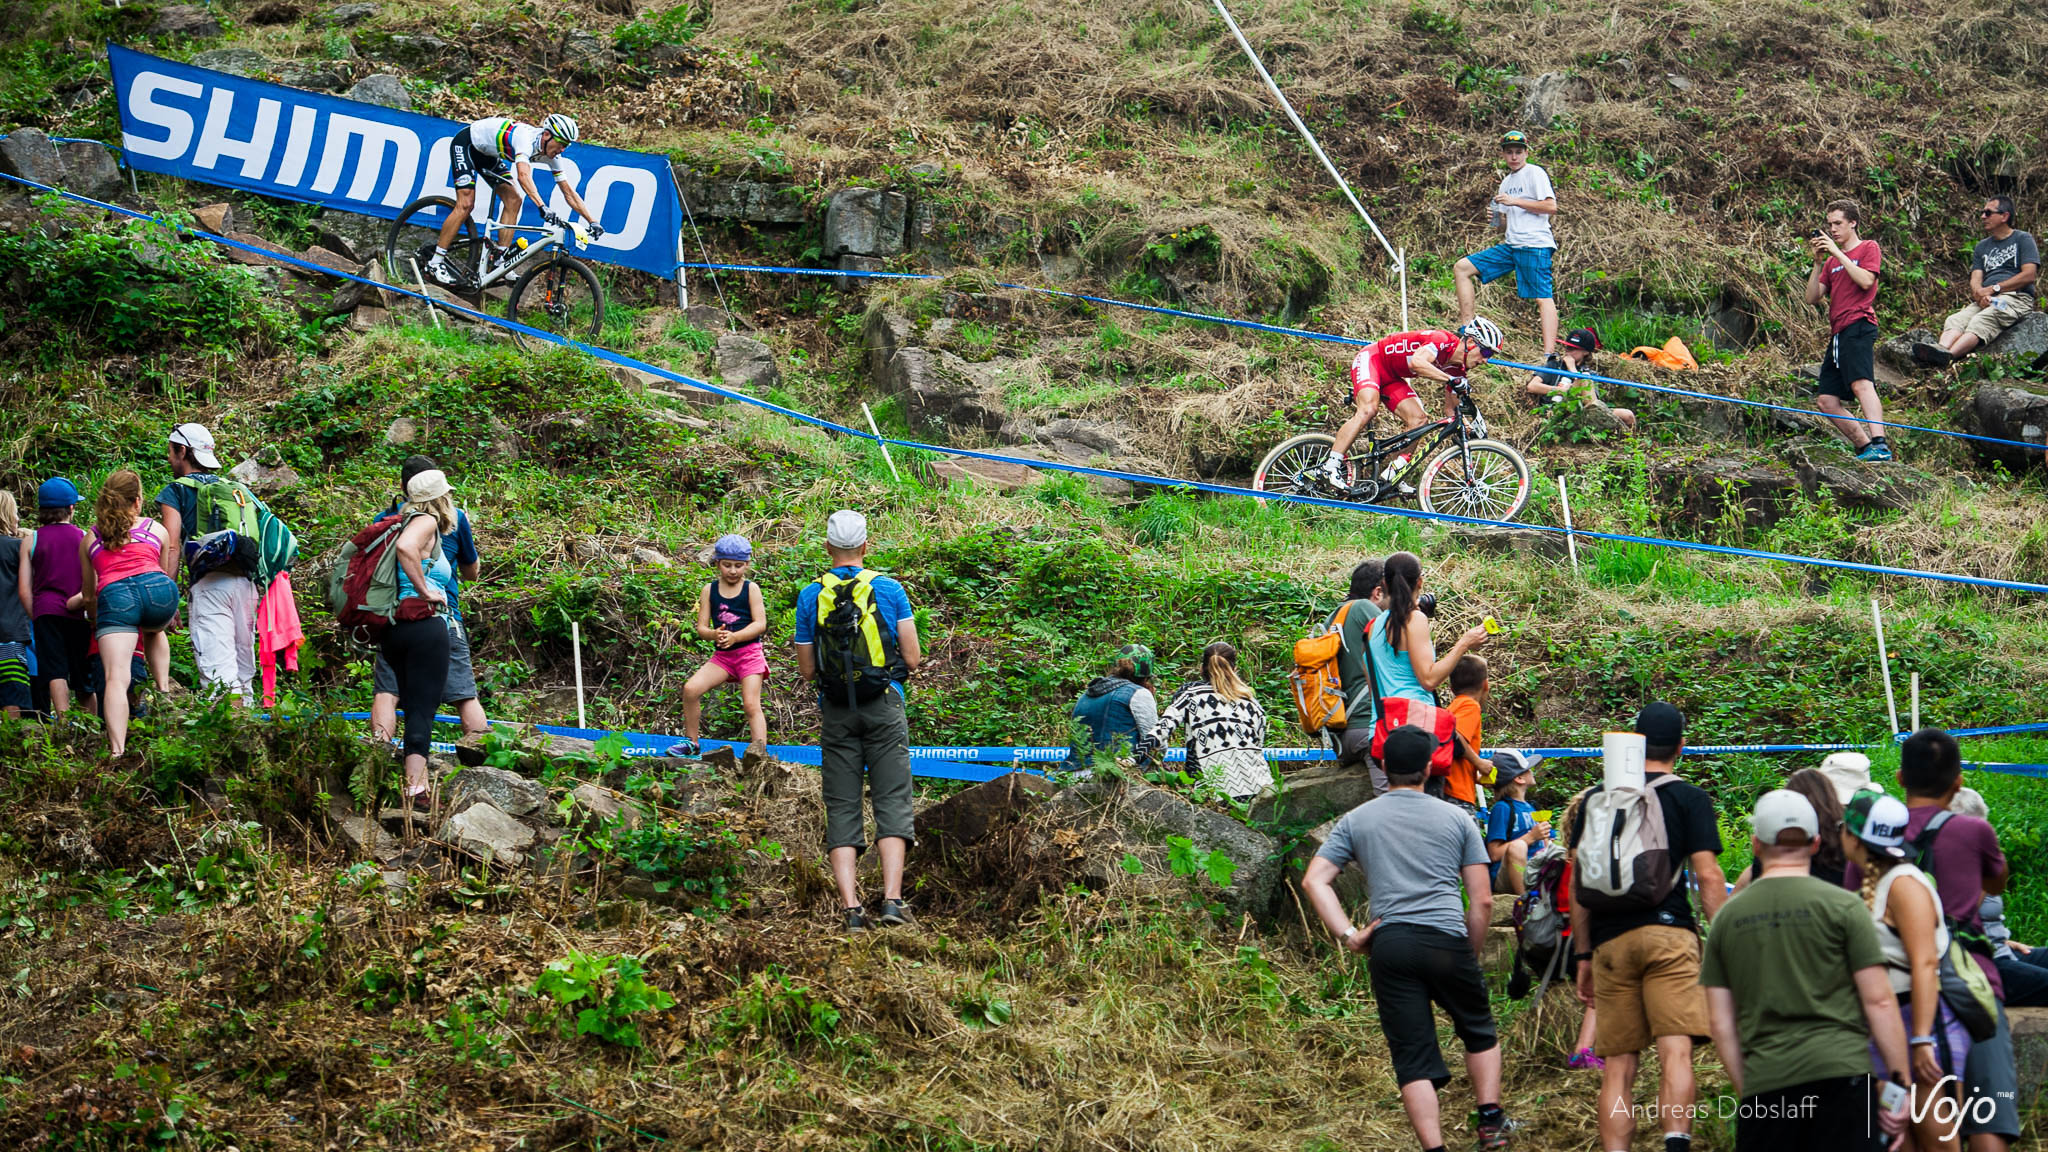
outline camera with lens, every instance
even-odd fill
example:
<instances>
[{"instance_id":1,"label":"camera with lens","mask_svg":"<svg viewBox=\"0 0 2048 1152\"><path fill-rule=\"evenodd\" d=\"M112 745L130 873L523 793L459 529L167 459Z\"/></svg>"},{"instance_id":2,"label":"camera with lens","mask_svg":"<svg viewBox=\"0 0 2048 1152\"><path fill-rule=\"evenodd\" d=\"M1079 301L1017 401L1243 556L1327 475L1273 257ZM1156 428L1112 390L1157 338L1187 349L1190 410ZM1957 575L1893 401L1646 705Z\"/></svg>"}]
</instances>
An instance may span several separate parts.
<instances>
[{"instance_id":1,"label":"camera with lens","mask_svg":"<svg viewBox=\"0 0 2048 1152\"><path fill-rule=\"evenodd\" d=\"M1432 592L1423 592L1416 596L1415 607L1427 617L1433 620L1437 612L1437 598Z\"/></svg>"},{"instance_id":2,"label":"camera with lens","mask_svg":"<svg viewBox=\"0 0 2048 1152\"><path fill-rule=\"evenodd\" d=\"M1826 239L1826 234L1823 228L1815 228L1810 231L1810 238L1815 240Z\"/></svg>"}]
</instances>

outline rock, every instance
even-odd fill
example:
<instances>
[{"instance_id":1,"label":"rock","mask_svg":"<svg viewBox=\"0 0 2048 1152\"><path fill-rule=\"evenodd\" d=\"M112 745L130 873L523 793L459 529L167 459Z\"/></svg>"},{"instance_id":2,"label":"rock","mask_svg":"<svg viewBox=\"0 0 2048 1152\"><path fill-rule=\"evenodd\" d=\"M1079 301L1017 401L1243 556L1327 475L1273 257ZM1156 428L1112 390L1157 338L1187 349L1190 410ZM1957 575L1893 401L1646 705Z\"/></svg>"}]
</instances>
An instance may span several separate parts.
<instances>
[{"instance_id":1,"label":"rock","mask_svg":"<svg viewBox=\"0 0 2048 1152\"><path fill-rule=\"evenodd\" d=\"M1019 772L1013 772L953 795L917 814L915 830L921 851L929 838L939 849L968 847L983 841L993 829L1018 820L1033 806L1058 791L1057 786L1042 776Z\"/></svg>"},{"instance_id":2,"label":"rock","mask_svg":"<svg viewBox=\"0 0 2048 1152\"><path fill-rule=\"evenodd\" d=\"M797 224L806 220L808 200L805 188L794 183L770 183L740 179L707 177L686 169L678 169L675 174L694 216L747 221L756 223Z\"/></svg>"},{"instance_id":3,"label":"rock","mask_svg":"<svg viewBox=\"0 0 2048 1152\"><path fill-rule=\"evenodd\" d=\"M1369 922L1369 887L1361 865L1355 859L1342 868L1332 883L1333 890L1355 923L1362 924ZM1320 849L1334 831L1337 820L1332 818L1304 835L1302 842L1302 853L1312 858ZM1298 878L1293 878L1289 883L1298 883ZM1302 903L1307 903L1305 895Z\"/></svg>"},{"instance_id":4,"label":"rock","mask_svg":"<svg viewBox=\"0 0 2048 1152\"><path fill-rule=\"evenodd\" d=\"M766 344L746 336L727 334L718 337L713 355L714 365L725 387L760 392L776 387L781 379L772 351Z\"/></svg>"},{"instance_id":5,"label":"rock","mask_svg":"<svg viewBox=\"0 0 2048 1152\"><path fill-rule=\"evenodd\" d=\"M1503 528L1474 525L1453 525L1447 531L1447 537L1470 551L1483 554L1535 556L1553 560L1568 559L1568 544L1563 534L1524 528Z\"/></svg>"},{"instance_id":6,"label":"rock","mask_svg":"<svg viewBox=\"0 0 2048 1152\"><path fill-rule=\"evenodd\" d=\"M1015 491L1033 483L1040 477L1038 470L1022 465L970 457L947 457L932 464L933 473L946 485L961 483L1006 493Z\"/></svg>"},{"instance_id":7,"label":"rock","mask_svg":"<svg viewBox=\"0 0 2048 1152\"><path fill-rule=\"evenodd\" d=\"M297 22L302 16L301 10L295 5L277 0L259 5L251 11L248 19L250 23L262 26L284 25Z\"/></svg>"},{"instance_id":8,"label":"rock","mask_svg":"<svg viewBox=\"0 0 2048 1152\"><path fill-rule=\"evenodd\" d=\"M471 801L487 802L506 814L517 817L526 816L538 811L548 804L548 795L545 786L516 773L486 766L463 768L448 780L443 789L451 811L459 811Z\"/></svg>"},{"instance_id":9,"label":"rock","mask_svg":"<svg viewBox=\"0 0 2048 1152\"><path fill-rule=\"evenodd\" d=\"M338 6L330 11L322 18L322 22L336 27L351 27L377 14L379 5L371 3L351 3Z\"/></svg>"},{"instance_id":10,"label":"rock","mask_svg":"<svg viewBox=\"0 0 2048 1152\"><path fill-rule=\"evenodd\" d=\"M392 222L364 215L328 209L322 211L315 221L315 230L321 246L363 263L381 262L387 238Z\"/></svg>"},{"instance_id":11,"label":"rock","mask_svg":"<svg viewBox=\"0 0 2048 1152\"><path fill-rule=\"evenodd\" d=\"M362 271L361 262L344 255L316 245L299 254L300 259L340 273L351 275L360 275ZM309 278L322 278L319 273L303 268L293 268L294 274Z\"/></svg>"},{"instance_id":12,"label":"rock","mask_svg":"<svg viewBox=\"0 0 2048 1152\"><path fill-rule=\"evenodd\" d=\"M886 271L886 261L880 257L849 254L844 254L838 257L838 267L843 271L853 273L870 273ZM834 286L843 292L865 287L868 277L858 276L848 276L834 279Z\"/></svg>"},{"instance_id":13,"label":"rock","mask_svg":"<svg viewBox=\"0 0 2048 1152\"><path fill-rule=\"evenodd\" d=\"M564 66L584 73L602 73L614 65L615 57L609 42L590 32L581 30L570 30L564 40L561 59Z\"/></svg>"},{"instance_id":14,"label":"rock","mask_svg":"<svg viewBox=\"0 0 2048 1152\"><path fill-rule=\"evenodd\" d=\"M1917 362L1912 356L1912 346L1919 343L1932 344L1938 342L1939 332L1925 328L1915 328L1879 342L1876 351L1877 359L1905 373L1910 374L1927 371L1928 367Z\"/></svg>"},{"instance_id":15,"label":"rock","mask_svg":"<svg viewBox=\"0 0 2048 1152\"><path fill-rule=\"evenodd\" d=\"M159 9L145 34L152 37L184 37L190 39L204 39L218 36L221 32L221 26L206 7L198 5L174 5Z\"/></svg>"},{"instance_id":16,"label":"rock","mask_svg":"<svg viewBox=\"0 0 2048 1152\"><path fill-rule=\"evenodd\" d=\"M1757 332L1757 319L1746 302L1725 293L1714 310L1705 317L1702 333L1711 346L1721 351L1744 351L1755 344Z\"/></svg>"},{"instance_id":17,"label":"rock","mask_svg":"<svg viewBox=\"0 0 2048 1152\"><path fill-rule=\"evenodd\" d=\"M259 52L244 48L220 48L197 54L189 62L194 66L248 78L259 78L275 71L276 65L270 58Z\"/></svg>"},{"instance_id":18,"label":"rock","mask_svg":"<svg viewBox=\"0 0 2048 1152\"><path fill-rule=\"evenodd\" d=\"M392 421L385 434L386 443L395 446L403 446L411 444L419 435L419 427L411 418L400 417Z\"/></svg>"},{"instance_id":19,"label":"rock","mask_svg":"<svg viewBox=\"0 0 2048 1152\"><path fill-rule=\"evenodd\" d=\"M1523 79L1518 84L1526 90L1520 115L1523 122L1536 127L1548 127L1557 117L1566 113L1572 104L1591 101L1594 97L1593 87L1585 78L1559 72L1541 74L1532 80Z\"/></svg>"},{"instance_id":20,"label":"rock","mask_svg":"<svg viewBox=\"0 0 2048 1152\"><path fill-rule=\"evenodd\" d=\"M693 304L683 310L684 317L691 326L706 333L716 333L734 330L736 326L751 328L749 324L737 323L738 318L720 308L703 304Z\"/></svg>"},{"instance_id":21,"label":"rock","mask_svg":"<svg viewBox=\"0 0 2048 1152\"><path fill-rule=\"evenodd\" d=\"M33 128L18 128L0 139L0 172L49 186L70 189L71 181L62 153L43 131Z\"/></svg>"},{"instance_id":22,"label":"rock","mask_svg":"<svg viewBox=\"0 0 2048 1152\"><path fill-rule=\"evenodd\" d=\"M1804 494L1810 498L1818 498L1824 490L1845 508L1873 510L1909 510L1932 492L1934 485L1930 479L1909 469L1898 466L1871 468L1830 450L1790 447L1782 455L1792 464Z\"/></svg>"},{"instance_id":23,"label":"rock","mask_svg":"<svg viewBox=\"0 0 2048 1152\"><path fill-rule=\"evenodd\" d=\"M380 327L388 326L392 323L389 312L385 308L374 305L362 304L357 307L350 317L349 326L350 330L361 333L365 333Z\"/></svg>"},{"instance_id":24,"label":"rock","mask_svg":"<svg viewBox=\"0 0 2048 1152\"><path fill-rule=\"evenodd\" d=\"M235 230L235 221L232 205L222 202L193 209L194 219L199 226L209 232L224 235Z\"/></svg>"},{"instance_id":25,"label":"rock","mask_svg":"<svg viewBox=\"0 0 2048 1152\"><path fill-rule=\"evenodd\" d=\"M342 88L349 83L350 70L340 61L313 59L283 62L279 66L277 75L279 82L287 86L306 90L326 92Z\"/></svg>"},{"instance_id":26,"label":"rock","mask_svg":"<svg viewBox=\"0 0 2048 1152\"><path fill-rule=\"evenodd\" d=\"M586 782L579 785L569 793L579 809L585 812L591 821L599 825L614 824L627 828L636 828L649 818L648 811L643 805L623 798L618 793L590 782Z\"/></svg>"},{"instance_id":27,"label":"rock","mask_svg":"<svg viewBox=\"0 0 2048 1152\"><path fill-rule=\"evenodd\" d=\"M412 110L413 100L405 88L400 77L389 73L379 73L366 77L351 87L347 94L350 99L400 110Z\"/></svg>"},{"instance_id":28,"label":"rock","mask_svg":"<svg viewBox=\"0 0 2048 1152\"><path fill-rule=\"evenodd\" d=\"M534 831L488 801L479 800L444 821L436 838L485 860L516 867L524 863L524 851L533 845L536 839Z\"/></svg>"},{"instance_id":29,"label":"rock","mask_svg":"<svg viewBox=\"0 0 2048 1152\"><path fill-rule=\"evenodd\" d=\"M254 457L249 457L229 471L232 478L246 485L259 496L267 496L295 487L300 481L300 476L288 465L281 464L274 467L264 464Z\"/></svg>"},{"instance_id":30,"label":"rock","mask_svg":"<svg viewBox=\"0 0 2048 1152\"><path fill-rule=\"evenodd\" d=\"M473 64L468 52L458 45L432 35L393 34L364 36L363 53L370 58L395 63L411 71L450 75L469 72Z\"/></svg>"},{"instance_id":31,"label":"rock","mask_svg":"<svg viewBox=\"0 0 2048 1152\"><path fill-rule=\"evenodd\" d=\"M2034 1007L2007 1007L2006 1011L2014 1049L2015 1065L2018 1071L2018 1101L2023 1112L2037 1107L2048 1084L2048 1008Z\"/></svg>"},{"instance_id":32,"label":"rock","mask_svg":"<svg viewBox=\"0 0 2048 1152\"><path fill-rule=\"evenodd\" d=\"M637 547L632 549L629 555L632 562L640 565L664 568L673 567L674 561L669 557L654 549L645 547Z\"/></svg>"},{"instance_id":33,"label":"rock","mask_svg":"<svg viewBox=\"0 0 2048 1152\"><path fill-rule=\"evenodd\" d=\"M1988 383L1979 386L1973 399L1974 430L1981 435L2048 447L2048 395L1999 383ZM1980 458L2000 463L2019 474L2042 466L2044 458L2042 448L2026 449L1972 440L1970 447Z\"/></svg>"},{"instance_id":34,"label":"rock","mask_svg":"<svg viewBox=\"0 0 2048 1152\"><path fill-rule=\"evenodd\" d=\"M274 268L285 271L297 271L296 266L283 260L273 259L261 254L266 251L287 257L297 257L295 253L260 236L245 232L231 232L226 236L247 248L222 247L221 251L229 259L245 265L261 268Z\"/></svg>"},{"instance_id":35,"label":"rock","mask_svg":"<svg viewBox=\"0 0 2048 1152\"><path fill-rule=\"evenodd\" d=\"M708 749L701 755L701 761L712 768L716 772L728 778L736 774L740 766L737 756L731 747L724 745L719 745Z\"/></svg>"},{"instance_id":36,"label":"rock","mask_svg":"<svg viewBox=\"0 0 2048 1152\"><path fill-rule=\"evenodd\" d=\"M1272 908L1280 880L1280 865L1274 840L1214 810L1197 807L1174 793L1133 782L1128 788L1127 802L1131 821L1146 843L1161 845L1168 836L1183 836L1192 841L1197 855L1221 850L1238 865L1231 886L1222 891L1223 904L1234 914L1262 915Z\"/></svg>"},{"instance_id":37,"label":"rock","mask_svg":"<svg viewBox=\"0 0 2048 1152\"><path fill-rule=\"evenodd\" d=\"M942 436L950 427L963 426L996 431L1007 422L998 397L983 387L968 364L949 353L937 353L909 345L915 331L908 318L883 308L870 314L864 328L864 346L871 380L882 392L901 399L914 434Z\"/></svg>"},{"instance_id":38,"label":"rock","mask_svg":"<svg viewBox=\"0 0 2048 1152\"><path fill-rule=\"evenodd\" d=\"M380 861L388 861L403 851L403 844L384 829L378 821L351 813L337 800L331 804L328 813L330 819L347 840L361 852Z\"/></svg>"},{"instance_id":39,"label":"rock","mask_svg":"<svg viewBox=\"0 0 2048 1152\"><path fill-rule=\"evenodd\" d=\"M2037 311L2022 317L1976 354L1984 356L2017 357L2032 358L2048 351L2048 313Z\"/></svg>"},{"instance_id":40,"label":"rock","mask_svg":"<svg viewBox=\"0 0 2048 1152\"><path fill-rule=\"evenodd\" d=\"M1126 438L1112 425L1070 418L1055 419L1039 428L1037 437L1040 442L1050 445L1068 441L1090 451L1113 454L1124 450Z\"/></svg>"},{"instance_id":41,"label":"rock","mask_svg":"<svg viewBox=\"0 0 2048 1152\"><path fill-rule=\"evenodd\" d=\"M1295 825L1323 822L1346 813L1373 797L1371 778L1363 767L1340 767L1334 762L1318 762L1302 772L1282 776L1278 785L1270 787L1252 803L1249 819L1256 824L1281 823Z\"/></svg>"},{"instance_id":42,"label":"rock","mask_svg":"<svg viewBox=\"0 0 2048 1152\"><path fill-rule=\"evenodd\" d=\"M1673 89L1681 93L1692 91L1695 87L1694 82L1683 76L1673 73L1667 73L1665 77L1667 84Z\"/></svg>"},{"instance_id":43,"label":"rock","mask_svg":"<svg viewBox=\"0 0 2048 1152\"><path fill-rule=\"evenodd\" d=\"M125 187L121 171L110 149L96 141L74 140L56 145L65 186L72 191L102 201L109 200Z\"/></svg>"},{"instance_id":44,"label":"rock","mask_svg":"<svg viewBox=\"0 0 2048 1152\"><path fill-rule=\"evenodd\" d=\"M835 194L829 202L825 217L823 254L828 257L850 254L880 257L900 254L904 249L904 236L908 200L902 193L874 188L846 188Z\"/></svg>"}]
</instances>

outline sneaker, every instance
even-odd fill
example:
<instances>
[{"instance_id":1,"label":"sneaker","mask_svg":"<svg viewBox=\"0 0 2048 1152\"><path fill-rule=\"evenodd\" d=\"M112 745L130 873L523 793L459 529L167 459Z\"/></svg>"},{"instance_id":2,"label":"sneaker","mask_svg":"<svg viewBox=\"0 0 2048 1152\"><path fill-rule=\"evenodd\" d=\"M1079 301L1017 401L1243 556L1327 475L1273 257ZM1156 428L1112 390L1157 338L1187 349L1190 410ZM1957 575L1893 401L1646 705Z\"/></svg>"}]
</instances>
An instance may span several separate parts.
<instances>
[{"instance_id":1,"label":"sneaker","mask_svg":"<svg viewBox=\"0 0 2048 1152\"><path fill-rule=\"evenodd\" d=\"M863 909L858 907L844 909L843 928L848 933L867 931L871 926Z\"/></svg>"},{"instance_id":2,"label":"sneaker","mask_svg":"<svg viewBox=\"0 0 2048 1152\"><path fill-rule=\"evenodd\" d=\"M1952 353L1936 345L1925 343L1915 343L1910 350L1914 360L1921 364L1934 367L1947 367L1956 359Z\"/></svg>"},{"instance_id":3,"label":"sneaker","mask_svg":"<svg viewBox=\"0 0 2048 1152\"><path fill-rule=\"evenodd\" d=\"M883 927L918 927L917 922L912 914L907 902L902 900L883 900L879 921Z\"/></svg>"},{"instance_id":4,"label":"sneaker","mask_svg":"<svg viewBox=\"0 0 2048 1152\"><path fill-rule=\"evenodd\" d=\"M1883 443L1873 442L1867 447L1871 454L1868 459L1874 462L1889 462L1893 460L1894 456L1888 445Z\"/></svg>"},{"instance_id":5,"label":"sneaker","mask_svg":"<svg viewBox=\"0 0 2048 1152\"><path fill-rule=\"evenodd\" d=\"M1864 462L1875 462L1878 458L1875 453L1879 451L1879 446L1872 444L1867 444L1855 453L1855 459Z\"/></svg>"},{"instance_id":6,"label":"sneaker","mask_svg":"<svg viewBox=\"0 0 2048 1152\"><path fill-rule=\"evenodd\" d=\"M695 759L701 757L701 747L698 739L686 738L672 744L665 749L665 755L677 758L690 758Z\"/></svg>"},{"instance_id":7,"label":"sneaker","mask_svg":"<svg viewBox=\"0 0 2048 1152\"><path fill-rule=\"evenodd\" d=\"M1605 1061L1594 1053L1591 1048L1581 1048L1569 1059L1567 1067L1573 1070L1597 1070L1604 1069Z\"/></svg>"},{"instance_id":8,"label":"sneaker","mask_svg":"<svg viewBox=\"0 0 2048 1152\"><path fill-rule=\"evenodd\" d=\"M1484 1152L1498 1152L1509 1147L1512 1133L1518 1125L1511 1119L1504 1118L1497 1124L1475 1123L1475 1128L1477 1135L1477 1148Z\"/></svg>"}]
</instances>

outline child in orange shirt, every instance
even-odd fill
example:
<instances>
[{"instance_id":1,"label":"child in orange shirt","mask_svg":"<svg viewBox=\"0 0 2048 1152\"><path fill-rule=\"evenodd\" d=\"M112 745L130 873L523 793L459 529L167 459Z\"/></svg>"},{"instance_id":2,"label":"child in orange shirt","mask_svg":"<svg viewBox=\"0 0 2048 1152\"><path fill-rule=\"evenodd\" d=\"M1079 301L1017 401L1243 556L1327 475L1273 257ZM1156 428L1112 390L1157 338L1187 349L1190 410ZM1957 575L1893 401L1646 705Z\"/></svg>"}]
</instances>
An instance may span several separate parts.
<instances>
[{"instance_id":1,"label":"child in orange shirt","mask_svg":"<svg viewBox=\"0 0 2048 1152\"><path fill-rule=\"evenodd\" d=\"M1448 680L1455 697L1447 708L1453 716L1456 730L1470 751L1469 757L1462 751L1449 770L1443 798L1465 810L1477 820L1479 816L1477 784L1492 785L1495 780L1492 763L1478 759L1482 741L1482 710L1488 696L1488 665L1484 658L1474 654L1466 654L1455 664Z\"/></svg>"}]
</instances>

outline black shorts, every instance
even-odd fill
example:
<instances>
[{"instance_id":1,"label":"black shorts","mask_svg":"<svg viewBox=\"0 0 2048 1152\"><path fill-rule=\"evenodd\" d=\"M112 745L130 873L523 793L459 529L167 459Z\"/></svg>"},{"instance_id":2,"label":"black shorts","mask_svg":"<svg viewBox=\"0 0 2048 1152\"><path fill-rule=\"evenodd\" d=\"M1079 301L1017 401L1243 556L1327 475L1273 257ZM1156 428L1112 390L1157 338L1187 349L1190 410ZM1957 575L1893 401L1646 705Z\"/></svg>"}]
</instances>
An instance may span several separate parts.
<instances>
[{"instance_id":1,"label":"black shorts","mask_svg":"<svg viewBox=\"0 0 2048 1152\"><path fill-rule=\"evenodd\" d=\"M1467 1053L1486 1052L1499 1044L1486 987L1468 939L1421 925L1399 923L1381 926L1373 932L1369 965L1373 993L1398 1085L1427 1079L1439 1090L1451 1079L1438 1042L1432 1004L1444 1010Z\"/></svg>"},{"instance_id":2,"label":"black shorts","mask_svg":"<svg viewBox=\"0 0 2048 1152\"><path fill-rule=\"evenodd\" d=\"M471 143L466 127L450 138L450 182L455 189L473 186L479 177L493 185L511 181L512 166L501 158L491 158L477 155Z\"/></svg>"},{"instance_id":3,"label":"black shorts","mask_svg":"<svg viewBox=\"0 0 2048 1152\"><path fill-rule=\"evenodd\" d=\"M1871 320L1857 320L1832 337L1825 349L1819 372L1819 393L1846 401L1853 398L1852 386L1855 382L1874 380L1874 353L1879 331Z\"/></svg>"},{"instance_id":4,"label":"black shorts","mask_svg":"<svg viewBox=\"0 0 2048 1152\"><path fill-rule=\"evenodd\" d=\"M1872 1152L1885 1146L1876 1123L1876 1107L1871 1076L1852 1076L1805 1082L1762 1094L1742 1097L1736 1117L1736 1152L1809 1152L1819 1149Z\"/></svg>"},{"instance_id":5,"label":"black shorts","mask_svg":"<svg viewBox=\"0 0 2048 1152\"><path fill-rule=\"evenodd\" d=\"M97 662L89 656L93 634L91 621L54 615L36 617L33 623L39 680L45 682L63 680L72 691L81 695L96 690Z\"/></svg>"}]
</instances>

